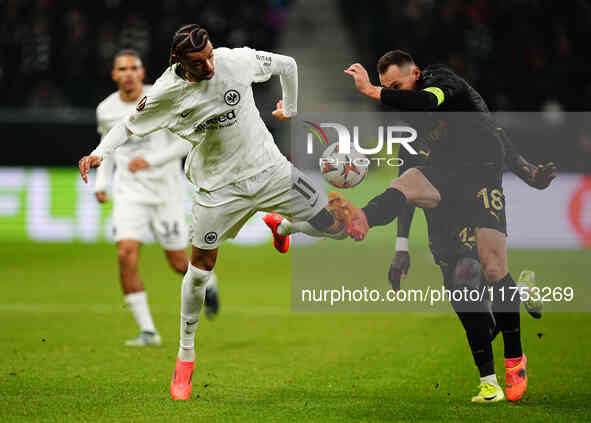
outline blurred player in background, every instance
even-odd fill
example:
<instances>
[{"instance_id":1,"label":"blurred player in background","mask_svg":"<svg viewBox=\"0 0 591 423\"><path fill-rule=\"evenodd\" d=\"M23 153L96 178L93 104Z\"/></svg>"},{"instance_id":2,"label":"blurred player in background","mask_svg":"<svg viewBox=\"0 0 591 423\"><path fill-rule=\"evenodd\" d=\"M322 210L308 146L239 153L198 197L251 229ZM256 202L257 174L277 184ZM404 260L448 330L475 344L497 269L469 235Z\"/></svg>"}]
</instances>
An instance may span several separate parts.
<instances>
[{"instance_id":1,"label":"blurred player in background","mask_svg":"<svg viewBox=\"0 0 591 423\"><path fill-rule=\"evenodd\" d=\"M112 155L106 157L97 171L95 194L98 201L103 204L108 201L107 190L114 172L113 207L112 227L114 240L117 244L121 283L125 299L140 329L139 336L124 343L129 346L152 346L161 344L161 339L155 326L149 307L146 293L138 272L139 248L153 234L165 251L168 262L175 271L183 275L188 269L188 258L185 251L188 235L184 208L185 186L180 170L181 160L190 150L192 145L165 129L144 138L132 137ZM98 132L103 137L117 124L125 119L135 108L137 100L149 90L150 86L143 84L145 71L138 53L133 50L126 49L119 52L114 58L112 76L119 89L99 104L97 110ZM206 306L209 315L216 314L218 307L216 279L213 275L208 285Z\"/></svg>"},{"instance_id":2,"label":"blurred player in background","mask_svg":"<svg viewBox=\"0 0 591 423\"><path fill-rule=\"evenodd\" d=\"M296 61L292 57L244 48L218 48L214 50L207 31L197 24L184 25L174 34L170 54L170 65L156 82L149 93L138 102L135 112L122 122L114 126L90 155L82 158L79 163L82 178L86 181L89 168L101 165L101 160L127 141L133 135L143 137L163 129L169 129L194 145L185 165L186 172L196 188L193 198L192 219L192 251L191 262L183 280L181 297L180 346L170 387L171 398L190 399L195 358L195 335L205 294L205 288L216 262L219 246L226 239L233 238L256 211L266 211L279 213L299 223L306 233L318 236L344 236L344 226L330 211L323 191L317 188L281 154L259 113L253 98L252 83L267 81L272 75L279 75L282 88L282 97L272 114L276 119L287 120L297 113L298 74Z\"/></svg>"}]
</instances>

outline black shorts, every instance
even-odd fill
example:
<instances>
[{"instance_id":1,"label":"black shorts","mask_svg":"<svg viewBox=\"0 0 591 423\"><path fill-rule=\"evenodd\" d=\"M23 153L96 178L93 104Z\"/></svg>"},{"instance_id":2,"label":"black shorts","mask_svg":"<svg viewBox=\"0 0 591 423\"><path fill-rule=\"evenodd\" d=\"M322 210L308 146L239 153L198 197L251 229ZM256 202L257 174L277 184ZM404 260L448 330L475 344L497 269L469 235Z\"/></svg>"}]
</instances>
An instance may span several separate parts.
<instances>
[{"instance_id":1,"label":"black shorts","mask_svg":"<svg viewBox=\"0 0 591 423\"><path fill-rule=\"evenodd\" d=\"M467 257L479 260L476 244L474 228L451 219L446 213L442 213L442 209L438 207L433 209L423 209L428 226L429 246L436 264L443 266L453 263L463 257Z\"/></svg>"},{"instance_id":2,"label":"black shorts","mask_svg":"<svg viewBox=\"0 0 591 423\"><path fill-rule=\"evenodd\" d=\"M430 246L436 261L450 261L458 257L469 257L478 258L475 237L475 228L481 227L494 229L506 234L505 198L502 187L502 171L494 166L473 167L450 171L441 168L424 166L418 168L435 187L440 192L441 200L437 208L425 210L429 228L429 234Z\"/></svg>"}]
</instances>

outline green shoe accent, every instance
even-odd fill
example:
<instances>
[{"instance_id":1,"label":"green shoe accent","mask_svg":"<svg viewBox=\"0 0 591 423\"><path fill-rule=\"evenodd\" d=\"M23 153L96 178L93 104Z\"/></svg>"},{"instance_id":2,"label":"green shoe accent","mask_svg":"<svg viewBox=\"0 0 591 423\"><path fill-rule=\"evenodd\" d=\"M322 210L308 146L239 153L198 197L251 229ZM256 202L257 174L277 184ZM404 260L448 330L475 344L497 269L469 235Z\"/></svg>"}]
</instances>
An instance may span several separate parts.
<instances>
[{"instance_id":1,"label":"green shoe accent","mask_svg":"<svg viewBox=\"0 0 591 423\"><path fill-rule=\"evenodd\" d=\"M497 402L505 400L505 396L503 390L500 386L486 383L481 383L479 386L479 391L478 395L473 397L471 401L477 403L490 403Z\"/></svg>"},{"instance_id":2,"label":"green shoe accent","mask_svg":"<svg viewBox=\"0 0 591 423\"><path fill-rule=\"evenodd\" d=\"M535 282L535 272L527 270L523 270L520 274L517 285L520 289L520 294L522 289L524 289L528 292L527 299L523 304L526 310L533 318L540 319L542 316L543 303L541 300L541 293Z\"/></svg>"}]
</instances>

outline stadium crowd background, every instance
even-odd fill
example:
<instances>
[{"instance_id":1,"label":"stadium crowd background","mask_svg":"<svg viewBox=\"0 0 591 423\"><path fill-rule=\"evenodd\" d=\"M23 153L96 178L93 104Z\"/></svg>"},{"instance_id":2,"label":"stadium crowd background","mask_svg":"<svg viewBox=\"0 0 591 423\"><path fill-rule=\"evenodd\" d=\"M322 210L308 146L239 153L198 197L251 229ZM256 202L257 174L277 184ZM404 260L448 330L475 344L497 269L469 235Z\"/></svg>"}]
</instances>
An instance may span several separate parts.
<instances>
[{"instance_id":1,"label":"stadium crowd background","mask_svg":"<svg viewBox=\"0 0 591 423\"><path fill-rule=\"evenodd\" d=\"M591 102L591 56L586 45L591 36L591 5L583 0L570 0L567 7L561 2L538 0L515 0L504 2L484 0L377 0L367 3L350 0L336 0L342 13L326 25L344 25L359 56L377 81L374 63L381 54L393 48L407 48L420 65L439 62L447 63L476 87L493 110L542 111L560 116L563 111L587 111ZM0 23L2 53L0 57L0 107L33 109L38 108L92 108L115 88L109 76L114 53L122 48L132 47L142 53L147 70L147 82L153 82L168 62L170 36L178 26L189 21L197 21L208 28L216 45L239 46L247 45L262 50L275 50L281 33L289 24L289 12L294 0L260 0L228 3L199 0L165 0L158 2L107 0L83 3L64 0L4 0ZM578 116L573 124L566 118L556 120L577 131L565 133L564 128L553 128L551 141L535 142L544 135L523 135L516 129L517 136L530 141L515 140L527 149L535 149L534 158L556 160L563 170L591 172L591 128L581 131L583 118ZM313 39L301 39L313 49ZM556 149L557 141L568 148Z\"/></svg>"},{"instance_id":2,"label":"stadium crowd background","mask_svg":"<svg viewBox=\"0 0 591 423\"><path fill-rule=\"evenodd\" d=\"M538 0L514 0L501 2L488 0L373 0L371 9L356 0L340 0L349 27L355 28L358 49L364 53L364 61L369 62L394 46L411 51L419 64L446 63L472 83L485 98L493 110L539 111L553 102L566 110L588 110L591 103L591 57L587 45L591 35L591 2L574 0L565 2Z\"/></svg>"},{"instance_id":3,"label":"stadium crowd background","mask_svg":"<svg viewBox=\"0 0 591 423\"><path fill-rule=\"evenodd\" d=\"M114 53L123 48L133 48L141 54L148 72L146 80L151 82L160 75L168 60L171 36L182 24L199 20L211 32L217 45L239 46L252 45L260 49L273 50L278 39L277 34L287 22L286 0L236 2L230 6L223 2L211 2L200 0L166 0L158 2L107 0L88 2L49 0L6 0L4 5L1 24L2 56L1 60L0 83L4 94L0 100L3 105L36 106L71 106L94 107L114 88L110 75Z\"/></svg>"}]
</instances>

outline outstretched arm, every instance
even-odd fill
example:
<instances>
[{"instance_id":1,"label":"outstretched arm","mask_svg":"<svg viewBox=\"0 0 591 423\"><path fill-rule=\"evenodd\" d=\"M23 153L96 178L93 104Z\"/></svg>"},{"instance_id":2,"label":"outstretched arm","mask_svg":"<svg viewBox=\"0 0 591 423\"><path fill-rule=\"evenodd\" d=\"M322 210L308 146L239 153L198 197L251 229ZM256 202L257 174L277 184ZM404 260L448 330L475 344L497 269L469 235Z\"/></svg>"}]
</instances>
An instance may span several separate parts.
<instances>
[{"instance_id":1,"label":"outstretched arm","mask_svg":"<svg viewBox=\"0 0 591 423\"><path fill-rule=\"evenodd\" d=\"M253 82L262 82L266 81L273 75L279 75L282 88L282 102L277 104L277 109L273 112L273 116L282 120L289 119L297 114L298 86L298 74L297 63L292 57L263 51L258 51L246 49L251 58L254 68Z\"/></svg>"},{"instance_id":2,"label":"outstretched arm","mask_svg":"<svg viewBox=\"0 0 591 423\"><path fill-rule=\"evenodd\" d=\"M116 148L125 143L131 134L126 127L124 122L121 122L113 127L100 142L99 146L92 152L88 156L84 156L78 163L81 176L85 183L87 183L88 179L87 175L91 168L100 166L103 157L112 153Z\"/></svg>"},{"instance_id":3,"label":"outstretched arm","mask_svg":"<svg viewBox=\"0 0 591 423\"><path fill-rule=\"evenodd\" d=\"M505 152L505 163L509 169L530 186L540 190L548 187L553 179L556 177L555 173L558 169L554 163L550 162L544 165L540 164L536 166L527 161L518 151L506 133L503 128L496 128L504 148Z\"/></svg>"},{"instance_id":4,"label":"outstretched arm","mask_svg":"<svg viewBox=\"0 0 591 423\"><path fill-rule=\"evenodd\" d=\"M88 156L84 156L79 162L79 167L82 179L87 183L87 175L91 167L99 167L103 158L106 155L112 154L114 150L126 142L131 135L142 137L146 136L160 129L168 127L172 114L171 109L175 92L165 85L159 87L158 82L151 89L147 95L142 97L138 102L135 111L121 122L111 128L102 139L98 147L92 152Z\"/></svg>"},{"instance_id":5,"label":"outstretched arm","mask_svg":"<svg viewBox=\"0 0 591 423\"><path fill-rule=\"evenodd\" d=\"M127 127L124 121L114 126L101 140L99 144L90 154L90 156L96 156L102 159L105 155L111 155L114 151L116 149L127 141L132 134Z\"/></svg>"},{"instance_id":6,"label":"outstretched arm","mask_svg":"<svg viewBox=\"0 0 591 423\"><path fill-rule=\"evenodd\" d=\"M357 90L363 94L381 103L398 109L409 110L430 110L434 109L443 102L444 98L443 92L440 88L434 87L429 87L423 90L396 90L372 85L367 72L361 64L357 63L352 65L343 72L352 77Z\"/></svg>"},{"instance_id":7,"label":"outstretched arm","mask_svg":"<svg viewBox=\"0 0 591 423\"><path fill-rule=\"evenodd\" d=\"M405 278L410 267L410 256L408 246L408 241L411 223L414 215L415 207L409 204L407 204L402 210L398 217L396 247L396 252L389 269L388 277L393 289L398 291L400 288L400 282L401 278Z\"/></svg>"},{"instance_id":8,"label":"outstretched arm","mask_svg":"<svg viewBox=\"0 0 591 423\"><path fill-rule=\"evenodd\" d=\"M115 161L113 155L103 157L105 158L102 161L101 166L98 167L97 172L95 186L95 195L98 201L102 203L107 202L107 197L106 193L107 189L110 184L112 177L115 165Z\"/></svg>"},{"instance_id":9,"label":"outstretched arm","mask_svg":"<svg viewBox=\"0 0 591 423\"><path fill-rule=\"evenodd\" d=\"M181 159L187 155L191 151L192 147L191 143L169 132L168 136L170 137L171 141L167 148L157 151L150 152L143 157L149 166L157 166L168 162L175 159ZM131 161L130 163L130 170L134 171L140 169L131 169Z\"/></svg>"},{"instance_id":10,"label":"outstretched arm","mask_svg":"<svg viewBox=\"0 0 591 423\"><path fill-rule=\"evenodd\" d=\"M95 195L100 204L108 201L106 193L107 189L111 182L115 165L115 161L113 155L104 157L97 171L95 186ZM101 136L101 141L111 128L111 121L103 117L103 108L99 105L96 110L97 124L97 131Z\"/></svg>"},{"instance_id":11,"label":"outstretched arm","mask_svg":"<svg viewBox=\"0 0 591 423\"><path fill-rule=\"evenodd\" d=\"M282 88L282 95L281 108L273 112L273 116L281 120L288 119L296 115L297 113L298 78L297 66L296 61L291 57L279 55L274 55L279 63L279 69L280 81ZM278 112L282 110L282 114Z\"/></svg>"},{"instance_id":12,"label":"outstretched arm","mask_svg":"<svg viewBox=\"0 0 591 423\"><path fill-rule=\"evenodd\" d=\"M394 290L399 290L401 278L405 278L410 268L410 258L408 242L412 220L414 216L415 207L407 202L402 208L398 217L397 226L396 251L389 268L388 274L388 278ZM406 150L401 148L397 157L402 160L402 164L398 171L400 176L408 169L421 164L422 158L409 154Z\"/></svg>"}]
</instances>

